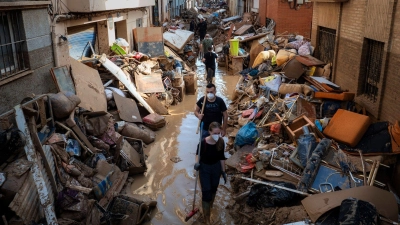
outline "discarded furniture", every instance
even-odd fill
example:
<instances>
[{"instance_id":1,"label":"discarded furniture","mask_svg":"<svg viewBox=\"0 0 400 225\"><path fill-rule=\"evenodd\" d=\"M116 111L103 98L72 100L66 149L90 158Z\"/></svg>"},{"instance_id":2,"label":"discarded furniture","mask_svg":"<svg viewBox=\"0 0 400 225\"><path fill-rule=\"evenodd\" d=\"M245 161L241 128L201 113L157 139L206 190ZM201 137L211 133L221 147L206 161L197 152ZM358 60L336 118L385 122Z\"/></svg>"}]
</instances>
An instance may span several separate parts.
<instances>
[{"instance_id":1,"label":"discarded furniture","mask_svg":"<svg viewBox=\"0 0 400 225\"><path fill-rule=\"evenodd\" d=\"M324 130L323 134L342 143L349 145L351 147L355 147L362 137L368 128L371 122L369 117L367 116L348 111L347 110L339 109L332 118L331 120Z\"/></svg>"}]
</instances>

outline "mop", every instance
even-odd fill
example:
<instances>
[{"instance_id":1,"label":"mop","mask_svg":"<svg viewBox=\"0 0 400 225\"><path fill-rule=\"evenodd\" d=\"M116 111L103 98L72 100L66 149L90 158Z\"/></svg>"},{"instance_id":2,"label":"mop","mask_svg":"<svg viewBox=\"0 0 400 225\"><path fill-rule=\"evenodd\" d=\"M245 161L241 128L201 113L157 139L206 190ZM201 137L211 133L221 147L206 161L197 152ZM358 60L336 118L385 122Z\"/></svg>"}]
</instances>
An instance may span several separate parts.
<instances>
[{"instance_id":1,"label":"mop","mask_svg":"<svg viewBox=\"0 0 400 225\"><path fill-rule=\"evenodd\" d=\"M185 222L186 222L196 214L199 210L198 208L195 208L196 197L197 185L197 180L199 176L199 170L196 171L195 184L194 195L193 206L192 210L186 215ZM202 133L200 133L199 149L198 158L198 162L200 162L200 154L202 139ZM201 127L201 131L203 131L203 122L201 122L200 129ZM204 107L204 102L203 105ZM202 110L203 112L203 109Z\"/></svg>"}]
</instances>

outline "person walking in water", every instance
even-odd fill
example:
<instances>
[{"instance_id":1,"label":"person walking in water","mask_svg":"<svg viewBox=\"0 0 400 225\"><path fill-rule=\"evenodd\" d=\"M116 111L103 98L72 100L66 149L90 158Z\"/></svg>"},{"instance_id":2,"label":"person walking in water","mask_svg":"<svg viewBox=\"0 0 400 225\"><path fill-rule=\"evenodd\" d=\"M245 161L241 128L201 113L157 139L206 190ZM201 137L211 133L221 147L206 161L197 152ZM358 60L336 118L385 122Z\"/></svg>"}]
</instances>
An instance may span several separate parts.
<instances>
[{"instance_id":1,"label":"person walking in water","mask_svg":"<svg viewBox=\"0 0 400 225\"><path fill-rule=\"evenodd\" d=\"M225 136L226 132L228 118L227 109L226 105L223 99L217 96L216 95L216 88L214 84L210 83L206 87L206 96L201 97L197 102L194 114L200 120L204 123L202 133L203 138L209 136L208 128L212 122L217 122L220 124L222 124L221 135L223 138ZM203 104L205 104L203 113L201 115L201 111Z\"/></svg>"},{"instance_id":2,"label":"person walking in water","mask_svg":"<svg viewBox=\"0 0 400 225\"><path fill-rule=\"evenodd\" d=\"M225 146L224 140L222 139L221 134L222 131L221 126L218 122L213 122L209 125L208 130L211 135L201 140L201 145L199 143L197 150L196 157L199 157L199 161L194 165L194 169L199 171L199 175L202 194L202 207L204 219L206 224L211 224L211 212L214 203L221 176L226 184L227 180L227 176L225 170L225 161L226 159L224 154ZM202 149L198 149L200 145Z\"/></svg>"}]
</instances>

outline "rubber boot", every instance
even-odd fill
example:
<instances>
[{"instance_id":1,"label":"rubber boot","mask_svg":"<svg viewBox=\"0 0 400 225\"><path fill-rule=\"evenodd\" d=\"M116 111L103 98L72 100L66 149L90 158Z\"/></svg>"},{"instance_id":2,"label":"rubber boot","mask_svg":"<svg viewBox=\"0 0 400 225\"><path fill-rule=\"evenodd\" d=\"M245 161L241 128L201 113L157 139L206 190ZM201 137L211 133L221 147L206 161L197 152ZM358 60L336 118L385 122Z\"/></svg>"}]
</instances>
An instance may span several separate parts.
<instances>
[{"instance_id":1,"label":"rubber boot","mask_svg":"<svg viewBox=\"0 0 400 225\"><path fill-rule=\"evenodd\" d=\"M210 202L210 209L214 208L213 207L214 202L216 195L216 193L212 194L212 200Z\"/></svg>"},{"instance_id":2,"label":"rubber boot","mask_svg":"<svg viewBox=\"0 0 400 225\"><path fill-rule=\"evenodd\" d=\"M210 218L211 214L210 207L210 202L202 201L202 206L204 218L205 224L210 225L211 223Z\"/></svg>"}]
</instances>

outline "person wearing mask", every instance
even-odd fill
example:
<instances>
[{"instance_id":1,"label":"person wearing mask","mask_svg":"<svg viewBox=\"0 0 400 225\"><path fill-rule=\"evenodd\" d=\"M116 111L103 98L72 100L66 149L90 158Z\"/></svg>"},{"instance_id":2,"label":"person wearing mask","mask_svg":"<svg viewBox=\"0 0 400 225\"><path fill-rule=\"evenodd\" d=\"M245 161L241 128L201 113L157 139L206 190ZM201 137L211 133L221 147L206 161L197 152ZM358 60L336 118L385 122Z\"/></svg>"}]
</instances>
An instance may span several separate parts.
<instances>
[{"instance_id":1,"label":"person wearing mask","mask_svg":"<svg viewBox=\"0 0 400 225\"><path fill-rule=\"evenodd\" d=\"M206 34L207 30L207 23L203 17L201 20L200 18L200 23L198 25L198 30L200 37L200 43L202 42Z\"/></svg>"},{"instance_id":2,"label":"person wearing mask","mask_svg":"<svg viewBox=\"0 0 400 225\"><path fill-rule=\"evenodd\" d=\"M227 176L225 170L225 161L226 159L224 153L225 145L224 141L221 137L221 131L222 133L221 125L217 122L213 122L209 125L208 130L211 135L201 140L201 145L198 145L196 155L196 159L197 163L194 164L194 169L199 171L199 176L202 194L202 207L204 219L206 224L211 224L211 211L215 199L221 176L222 176L226 185L227 180Z\"/></svg>"},{"instance_id":3,"label":"person wearing mask","mask_svg":"<svg viewBox=\"0 0 400 225\"><path fill-rule=\"evenodd\" d=\"M201 97L196 104L195 112L195 116L204 123L202 133L202 138L209 136L208 128L212 122L217 122L222 125L221 132L221 136L224 137L226 133L227 123L228 118L227 109L226 105L223 99L217 96L216 95L216 88L214 84L210 83L206 87L206 96ZM204 110L201 115L201 111L204 101L205 103Z\"/></svg>"},{"instance_id":4,"label":"person wearing mask","mask_svg":"<svg viewBox=\"0 0 400 225\"><path fill-rule=\"evenodd\" d=\"M215 76L216 64L216 60L218 57L218 55L216 53L212 52L212 48L210 45L207 50L208 50L208 52L204 54L204 58L202 60L205 65L206 68L207 78L208 83L212 83L212 81Z\"/></svg>"},{"instance_id":5,"label":"person wearing mask","mask_svg":"<svg viewBox=\"0 0 400 225\"><path fill-rule=\"evenodd\" d=\"M190 28L188 29L192 32L196 31L195 30L196 24L195 19L192 19L190 23Z\"/></svg>"}]
</instances>

